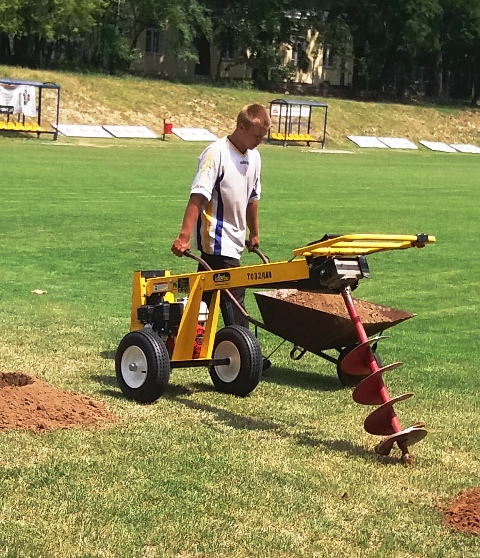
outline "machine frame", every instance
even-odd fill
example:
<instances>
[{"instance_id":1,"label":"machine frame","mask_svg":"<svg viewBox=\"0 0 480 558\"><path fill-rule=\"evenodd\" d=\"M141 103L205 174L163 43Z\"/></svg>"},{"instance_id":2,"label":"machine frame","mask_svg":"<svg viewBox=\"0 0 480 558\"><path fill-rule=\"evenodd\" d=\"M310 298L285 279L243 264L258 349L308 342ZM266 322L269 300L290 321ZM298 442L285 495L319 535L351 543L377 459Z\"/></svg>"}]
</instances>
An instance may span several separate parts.
<instances>
[{"instance_id":1,"label":"machine frame","mask_svg":"<svg viewBox=\"0 0 480 558\"><path fill-rule=\"evenodd\" d=\"M246 327L228 326L217 331L219 318L221 293L235 287L257 288L276 287L314 292L342 294L355 342L349 347L336 347L341 353L337 365L340 381L355 388L352 397L358 404L381 405L366 417L364 427L370 434L387 436L374 448L378 454L388 455L395 442L402 451L402 461L408 463L412 460L407 448L428 434L421 422L403 430L393 408L393 404L413 396L407 393L391 399L381 377L384 373L401 365L396 363L382 367L375 351L377 341L384 336L369 338L356 309L351 293L361 279L370 276L366 256L378 252L424 246L435 242L435 237L421 233L414 235L379 235L373 234L325 235L322 239L294 250L292 260L270 263L260 252L264 263L221 270L211 270L173 275L167 270L135 271L133 276L130 324L130 332L121 340L116 355L116 376L121 389L127 397L142 402L153 402L163 394L168 384L171 368L207 366L216 390L240 396L248 395L261 381L263 358L257 338ZM240 308L251 324L275 333L274 329L253 318ZM212 293L207 313L202 310L203 294ZM393 325L413 315L404 313ZM329 360L335 360L319 351L313 351ZM204 314L203 326L199 326L199 317ZM205 262L192 254L186 253L198 261ZM188 297L180 301L179 296Z\"/></svg>"},{"instance_id":2,"label":"machine frame","mask_svg":"<svg viewBox=\"0 0 480 558\"><path fill-rule=\"evenodd\" d=\"M356 285L361 278L369 276L367 263L363 256L382 251L420 247L428 243L435 242L435 238L427 235L391 235L354 234L350 235L327 235L328 237L293 251L293 259L281 262L260 264L222 270L208 271L171 275L169 271L136 271L133 276L130 331L134 331L144 328L146 324L139 320L138 309L147 305L153 294L169 303L175 302L175 295L188 295L188 300L179 325L174 351L170 362L174 366L208 365L212 355L213 343L218 323L220 294L222 290L238 287L254 288L276 286L309 290L340 292L340 287ZM213 292L208 314L200 356L192 364L191 349L194 343L203 292ZM328 267L337 262L343 265L335 267L337 283L332 290L327 281ZM350 264L350 270L346 269L346 263ZM262 322L256 322L262 328Z\"/></svg>"}]
</instances>

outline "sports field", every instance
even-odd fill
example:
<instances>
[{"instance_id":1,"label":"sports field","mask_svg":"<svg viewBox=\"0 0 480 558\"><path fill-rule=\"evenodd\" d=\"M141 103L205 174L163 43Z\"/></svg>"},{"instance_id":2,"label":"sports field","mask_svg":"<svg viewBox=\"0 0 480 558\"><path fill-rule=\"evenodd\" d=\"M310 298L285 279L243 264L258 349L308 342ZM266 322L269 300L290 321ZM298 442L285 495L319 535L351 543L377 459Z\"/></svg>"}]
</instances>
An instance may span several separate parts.
<instances>
[{"instance_id":1,"label":"sports field","mask_svg":"<svg viewBox=\"0 0 480 558\"><path fill-rule=\"evenodd\" d=\"M352 147L352 154L316 152L300 147L261 146L263 165L260 248L273 261L289 260L293 249L332 233L427 233L438 238L433 246L370 256L371 281L362 280L354 296L417 314L415 318L391 329L378 349L383 363L402 361L404 366L385 375L385 382L392 396L411 391L415 396L394 407L403 426L424 421L430 434L413 449L415 463L409 468L400 465L397 454L383 458L372 451L378 439L363 431L363 421L371 408L358 405L339 383L334 365L309 353L299 361L289 359L290 344L283 344L271 357L273 364L256 390L244 399L214 392L207 369L174 369L166 395L150 406L128 401L118 389L112 356L121 338L128 332L132 273L135 269L168 269L175 273L195 270L195 262L171 255L169 248L178 231L201 145L170 141L60 141L1 138L0 224L2 253L0 303L0 372L23 372L61 390L87 395L119 418L109 425L35 432L0 427L0 558L327 557L475 558L480 554L480 536L451 531L442 514L460 490L478 488L480 475L479 360L480 349L479 302L480 156L456 153L367 151ZM259 338L263 353L269 355L282 340L260 330ZM257 316L253 295L249 293L247 308ZM258 263L256 255L246 254L243 263Z\"/></svg>"}]
</instances>

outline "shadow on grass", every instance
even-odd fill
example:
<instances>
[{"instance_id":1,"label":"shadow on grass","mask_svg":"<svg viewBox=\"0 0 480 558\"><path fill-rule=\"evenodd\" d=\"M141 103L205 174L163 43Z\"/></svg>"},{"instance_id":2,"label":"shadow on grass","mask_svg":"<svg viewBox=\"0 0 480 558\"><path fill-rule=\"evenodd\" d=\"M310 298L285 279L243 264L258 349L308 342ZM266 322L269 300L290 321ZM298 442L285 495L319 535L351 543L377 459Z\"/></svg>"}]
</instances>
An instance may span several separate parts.
<instances>
[{"instance_id":1,"label":"shadow on grass","mask_svg":"<svg viewBox=\"0 0 480 558\"><path fill-rule=\"evenodd\" d=\"M114 350L108 350L104 351L102 351L98 354L104 359L109 360L115 360L116 351Z\"/></svg>"},{"instance_id":2,"label":"shadow on grass","mask_svg":"<svg viewBox=\"0 0 480 558\"><path fill-rule=\"evenodd\" d=\"M212 385L206 383L196 382L186 385L182 385L169 383L166 389L165 393L163 397L174 400L180 396L188 396L194 393L207 392L214 392L216 391Z\"/></svg>"},{"instance_id":3,"label":"shadow on grass","mask_svg":"<svg viewBox=\"0 0 480 558\"><path fill-rule=\"evenodd\" d=\"M196 392L214 392L215 390L213 385L202 383L196 383L185 385L180 385L169 382L166 388L165 394L161 398L172 398L174 399L179 396L188 396ZM117 398L123 398L125 397L121 391L117 381L115 371L113 370L111 375L105 374L100 374L92 375L91 379L101 386L103 386L103 389L98 389L100 394Z\"/></svg>"},{"instance_id":4,"label":"shadow on grass","mask_svg":"<svg viewBox=\"0 0 480 558\"><path fill-rule=\"evenodd\" d=\"M323 447L328 450L346 454L347 455L360 457L367 461L377 461L387 465L398 465L399 461L399 457L391 456L382 456L375 453L373 448L370 450L364 447L345 440L321 440L305 435L301 435L296 437L298 445L313 447Z\"/></svg>"},{"instance_id":5,"label":"shadow on grass","mask_svg":"<svg viewBox=\"0 0 480 558\"><path fill-rule=\"evenodd\" d=\"M369 462L379 462L386 465L399 465L399 457L391 456L378 456L373 449L370 450L361 445L344 440L332 439L320 439L307 433L297 434L288 432L285 425L277 422L245 416L209 404L199 403L187 398L172 396L172 400L190 409L209 414L211 418L201 419L202 423L212 427L212 420L237 430L257 430L274 432L278 436L288 439L292 439L298 446L321 447L330 452L331 451L362 459Z\"/></svg>"},{"instance_id":6,"label":"shadow on grass","mask_svg":"<svg viewBox=\"0 0 480 558\"><path fill-rule=\"evenodd\" d=\"M118 399L124 398L125 397L119 388L115 374L114 370L112 375L102 374L92 375L91 379L102 386L104 387L97 390L100 394Z\"/></svg>"},{"instance_id":7,"label":"shadow on grass","mask_svg":"<svg viewBox=\"0 0 480 558\"><path fill-rule=\"evenodd\" d=\"M163 397L193 410L208 413L211 419L200 419L205 424L212 427L212 420L238 430L257 430L274 432L281 437L294 440L299 446L310 447L321 447L329 451L333 451L361 458L367 461L377 461L386 465L398 465L400 458L393 456L380 456L362 446L345 440L331 439L320 439L306 432L299 434L288 432L287 425L272 421L250 417L236 413L208 404L196 402L188 398L195 393L217 392L213 385L201 382L196 382L188 385L169 384ZM118 386L115 375L96 375L91 378L109 389L99 390L102 394L120 399L125 397ZM285 372L298 374L298 372L286 369L272 369ZM318 388L317 384L309 389ZM309 378L312 374L304 373Z\"/></svg>"},{"instance_id":8,"label":"shadow on grass","mask_svg":"<svg viewBox=\"0 0 480 558\"><path fill-rule=\"evenodd\" d=\"M252 430L279 431L279 424L272 422L245 416L213 406L208 404L200 403L181 397L175 397L171 399L193 410L209 413L212 418L218 422L224 424L229 427L240 430ZM210 421L202 419L203 424L211 425Z\"/></svg>"},{"instance_id":9,"label":"shadow on grass","mask_svg":"<svg viewBox=\"0 0 480 558\"><path fill-rule=\"evenodd\" d=\"M270 383L275 383L279 385L286 385L310 390L333 391L344 389L340 383L337 376L326 376L316 372L310 372L288 368L283 368L273 366L263 373L262 381Z\"/></svg>"}]
</instances>

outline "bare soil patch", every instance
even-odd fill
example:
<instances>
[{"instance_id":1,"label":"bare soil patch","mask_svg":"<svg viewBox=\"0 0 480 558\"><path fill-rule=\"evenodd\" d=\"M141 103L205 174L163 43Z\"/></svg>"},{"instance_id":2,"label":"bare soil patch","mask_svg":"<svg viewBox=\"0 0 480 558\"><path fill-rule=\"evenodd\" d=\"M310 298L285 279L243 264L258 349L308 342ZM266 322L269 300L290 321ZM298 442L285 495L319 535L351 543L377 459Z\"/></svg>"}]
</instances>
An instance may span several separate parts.
<instances>
[{"instance_id":1,"label":"bare soil patch","mask_svg":"<svg viewBox=\"0 0 480 558\"><path fill-rule=\"evenodd\" d=\"M349 319L349 315L342 297L336 294L325 294L291 290L293 291L285 291L285 295L279 290L277 296L287 302L307 308ZM394 319L397 317L397 311L391 308L374 304L357 299L355 299L355 306L362 322L369 323L381 322L390 317Z\"/></svg>"},{"instance_id":2,"label":"bare soil patch","mask_svg":"<svg viewBox=\"0 0 480 558\"><path fill-rule=\"evenodd\" d=\"M475 488L471 490L462 490L453 500L444 514L445 521L451 529L471 535L475 535L480 536L480 488Z\"/></svg>"},{"instance_id":3,"label":"bare soil patch","mask_svg":"<svg viewBox=\"0 0 480 558\"><path fill-rule=\"evenodd\" d=\"M39 432L55 429L73 428L81 426L99 425L114 422L117 418L99 403L85 396L66 392L55 388L36 378L20 373L0 372L0 430L17 429L29 430Z\"/></svg>"}]
</instances>

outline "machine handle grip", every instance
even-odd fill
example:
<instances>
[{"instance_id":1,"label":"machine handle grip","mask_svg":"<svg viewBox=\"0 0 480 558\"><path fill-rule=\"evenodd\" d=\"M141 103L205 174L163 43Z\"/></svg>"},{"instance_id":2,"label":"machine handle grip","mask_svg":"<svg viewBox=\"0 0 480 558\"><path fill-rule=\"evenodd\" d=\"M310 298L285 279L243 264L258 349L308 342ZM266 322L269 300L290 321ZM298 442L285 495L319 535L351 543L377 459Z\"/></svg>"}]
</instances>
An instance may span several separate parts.
<instances>
[{"instance_id":1,"label":"machine handle grip","mask_svg":"<svg viewBox=\"0 0 480 558\"><path fill-rule=\"evenodd\" d=\"M264 329L266 329L264 324L258 321L251 317L235 298L228 289L224 289L225 295L230 298L231 302L235 305L240 313L251 323ZM192 259L193 259L203 266L205 270L209 271L213 271L213 270L204 259L194 254L188 249L183 252L183 255ZM265 263L269 263L268 259ZM264 257L262 253L263 258Z\"/></svg>"},{"instance_id":2,"label":"machine handle grip","mask_svg":"<svg viewBox=\"0 0 480 558\"><path fill-rule=\"evenodd\" d=\"M270 263L270 259L266 256L259 250L258 245L252 247L250 241L246 239L245 244L246 246L249 251L253 252L259 256L263 263Z\"/></svg>"},{"instance_id":3,"label":"machine handle grip","mask_svg":"<svg viewBox=\"0 0 480 558\"><path fill-rule=\"evenodd\" d=\"M191 252L191 251L187 249L183 253L183 255L190 258L195 260L195 261L201 265L202 265L205 270L212 271L212 269L207 263L205 260Z\"/></svg>"}]
</instances>

